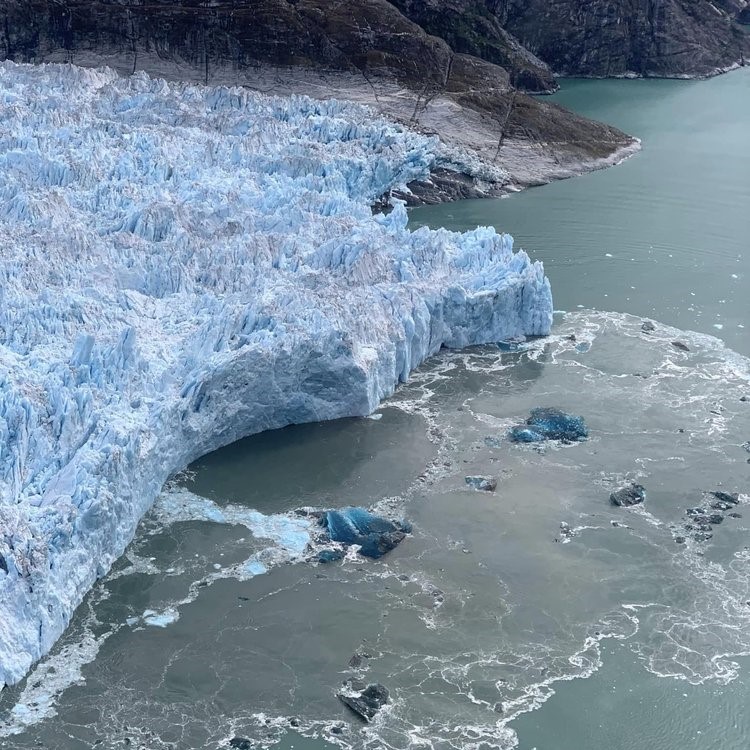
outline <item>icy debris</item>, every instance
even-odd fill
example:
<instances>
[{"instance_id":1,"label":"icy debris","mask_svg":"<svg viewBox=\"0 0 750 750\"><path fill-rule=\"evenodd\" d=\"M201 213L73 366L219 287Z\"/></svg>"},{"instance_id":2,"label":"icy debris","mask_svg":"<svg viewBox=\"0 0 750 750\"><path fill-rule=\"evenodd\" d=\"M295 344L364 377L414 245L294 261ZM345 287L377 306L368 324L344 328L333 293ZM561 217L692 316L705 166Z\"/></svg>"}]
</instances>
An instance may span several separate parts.
<instances>
[{"instance_id":1,"label":"icy debris","mask_svg":"<svg viewBox=\"0 0 750 750\"><path fill-rule=\"evenodd\" d=\"M572 442L584 440L589 435L583 417L568 414L556 408L542 407L531 410L530 417L526 420L526 424L513 427L509 433L509 437L512 442L541 442L545 440L557 440L565 442Z\"/></svg>"},{"instance_id":2,"label":"icy debris","mask_svg":"<svg viewBox=\"0 0 750 750\"><path fill-rule=\"evenodd\" d=\"M148 609L143 612L142 618L145 624L156 627L165 628L179 619L179 612L174 608L168 608L160 612Z\"/></svg>"},{"instance_id":3,"label":"icy debris","mask_svg":"<svg viewBox=\"0 0 750 750\"><path fill-rule=\"evenodd\" d=\"M641 484L633 483L615 491L610 494L610 501L613 505L627 507L643 503L646 498L646 493L645 489Z\"/></svg>"},{"instance_id":4,"label":"icy debris","mask_svg":"<svg viewBox=\"0 0 750 750\"><path fill-rule=\"evenodd\" d=\"M485 227L466 233L408 229L405 207L397 202L390 214L373 216L369 205L389 190L426 177L437 160L438 142L373 116L368 109L343 102L263 96L240 88L212 88L62 65L30 66L0 63L0 204L0 568L0 684L17 682L61 634L87 590L120 556L168 477L201 455L246 435L295 423L369 414L420 363L443 346L460 347L548 333L552 318L551 289L540 265L513 249L512 238Z\"/></svg>"},{"instance_id":5,"label":"icy debris","mask_svg":"<svg viewBox=\"0 0 750 750\"><path fill-rule=\"evenodd\" d=\"M358 545L360 554L373 558L379 558L396 547L412 529L410 523L394 521L373 514L363 508L349 507L336 510L327 511L320 519L320 523L332 541L348 545ZM329 562L335 559L326 557L320 562Z\"/></svg>"},{"instance_id":6,"label":"icy debris","mask_svg":"<svg viewBox=\"0 0 750 750\"><path fill-rule=\"evenodd\" d=\"M465 476L465 482L467 486L475 490L489 492L493 492L497 486L497 479L493 477L479 476Z\"/></svg>"}]
</instances>

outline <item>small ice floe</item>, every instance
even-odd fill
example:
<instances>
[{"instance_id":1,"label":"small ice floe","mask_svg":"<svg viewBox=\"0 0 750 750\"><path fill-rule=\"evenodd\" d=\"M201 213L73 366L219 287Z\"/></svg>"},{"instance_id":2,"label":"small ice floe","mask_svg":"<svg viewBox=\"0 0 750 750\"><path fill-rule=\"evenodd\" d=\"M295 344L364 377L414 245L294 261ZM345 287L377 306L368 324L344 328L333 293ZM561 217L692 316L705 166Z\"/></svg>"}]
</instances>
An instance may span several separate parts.
<instances>
[{"instance_id":1,"label":"small ice floe","mask_svg":"<svg viewBox=\"0 0 750 750\"><path fill-rule=\"evenodd\" d=\"M412 529L411 523L401 521L393 521L374 514L361 507L349 507L325 512L319 522L331 540L348 546L357 545L361 555L375 559L379 558L396 547Z\"/></svg>"},{"instance_id":2,"label":"small ice floe","mask_svg":"<svg viewBox=\"0 0 750 750\"><path fill-rule=\"evenodd\" d=\"M179 612L174 608L169 608L159 611L148 609L143 612L142 619L145 624L156 627L165 628L179 619Z\"/></svg>"},{"instance_id":3,"label":"small ice floe","mask_svg":"<svg viewBox=\"0 0 750 750\"><path fill-rule=\"evenodd\" d=\"M475 490L489 492L493 492L497 486L497 480L495 477L483 476L466 476L465 481L466 485Z\"/></svg>"},{"instance_id":4,"label":"small ice floe","mask_svg":"<svg viewBox=\"0 0 750 750\"><path fill-rule=\"evenodd\" d=\"M513 442L529 443L540 442L547 440L556 440L566 443L581 441L588 437L588 429L585 424L583 417L572 415L555 408L547 407L533 409L525 424L514 426L509 433L509 439Z\"/></svg>"}]
</instances>

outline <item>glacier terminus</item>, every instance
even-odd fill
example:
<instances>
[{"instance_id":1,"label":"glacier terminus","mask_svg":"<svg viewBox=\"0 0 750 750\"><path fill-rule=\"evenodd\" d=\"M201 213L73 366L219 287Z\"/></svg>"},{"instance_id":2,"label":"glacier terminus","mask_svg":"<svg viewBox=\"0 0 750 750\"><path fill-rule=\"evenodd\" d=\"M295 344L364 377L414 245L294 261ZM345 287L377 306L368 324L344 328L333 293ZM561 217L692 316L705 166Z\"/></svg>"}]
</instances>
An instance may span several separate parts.
<instances>
[{"instance_id":1,"label":"glacier terminus","mask_svg":"<svg viewBox=\"0 0 750 750\"><path fill-rule=\"evenodd\" d=\"M262 95L238 88L208 87L61 65L0 64L0 685L16 683L55 643L90 587L122 554L167 479L200 456L247 435L295 423L368 415L418 365L442 347L461 347L550 332L552 297L542 266L514 248L511 238L484 227L465 233L408 229L406 209L397 200L388 214L373 214L371 205L390 190L427 177L443 157L438 140L376 117L365 107L338 101Z\"/></svg>"}]
</instances>

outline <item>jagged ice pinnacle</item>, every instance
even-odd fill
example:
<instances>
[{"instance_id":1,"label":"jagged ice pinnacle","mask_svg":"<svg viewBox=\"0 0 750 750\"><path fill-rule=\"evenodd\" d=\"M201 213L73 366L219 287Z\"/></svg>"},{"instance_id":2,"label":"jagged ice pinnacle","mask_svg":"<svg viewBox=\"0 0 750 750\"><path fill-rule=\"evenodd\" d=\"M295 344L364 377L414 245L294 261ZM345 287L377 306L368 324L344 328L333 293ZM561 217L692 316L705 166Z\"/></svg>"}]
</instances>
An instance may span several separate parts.
<instances>
[{"instance_id":1,"label":"jagged ice pinnacle","mask_svg":"<svg viewBox=\"0 0 750 750\"><path fill-rule=\"evenodd\" d=\"M343 102L263 96L238 88L211 88L66 66L0 65L0 686L18 681L54 644L88 589L123 552L167 478L199 456L246 435L294 423L368 414L420 363L443 346L459 347L550 330L552 296L541 265L512 250L512 239L485 227L466 233L408 229L405 208L398 203L390 214L373 216L369 205L390 189L427 176L436 163L438 142L377 118L364 108Z\"/></svg>"}]
</instances>

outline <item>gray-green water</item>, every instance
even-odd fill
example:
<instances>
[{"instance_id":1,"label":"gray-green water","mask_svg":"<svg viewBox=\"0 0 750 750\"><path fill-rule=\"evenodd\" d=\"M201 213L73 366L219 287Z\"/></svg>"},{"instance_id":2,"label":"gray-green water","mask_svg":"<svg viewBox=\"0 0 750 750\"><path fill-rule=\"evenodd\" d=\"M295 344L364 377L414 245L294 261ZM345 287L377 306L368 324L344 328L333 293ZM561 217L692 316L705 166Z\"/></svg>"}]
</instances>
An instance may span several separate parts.
<instances>
[{"instance_id":1,"label":"gray-green water","mask_svg":"<svg viewBox=\"0 0 750 750\"><path fill-rule=\"evenodd\" d=\"M747 214L736 210L750 199L747 143L732 142L737 160L724 159L725 176L704 173L737 115L699 116L694 144L684 119L711 106L727 114L748 91L745 71L708 82L572 82L567 102L643 136L644 153L618 168L495 201L466 203L415 212L415 221L497 223L546 261L560 309L553 336L512 353L489 347L435 357L372 418L299 426L251 438L202 459L163 494L126 555L87 598L61 642L21 685L0 694L0 746L5 750L102 748L189 749L226 747L232 737L246 737L249 747L316 750L330 743L349 748L577 750L745 750L750 739L748 715L750 635L749 451L750 361L714 338L666 327L661 320L722 335L735 350L749 351L740 326L747 317ZM381 561L356 557L325 566L308 562L309 520L298 507L328 508L355 502L411 519L415 532ZM506 429L542 403L585 415L592 435L585 443L539 449L507 443ZM394 699L371 726L361 725L335 698L343 679L355 675L387 684ZM739 518L725 513L708 541L691 540L686 509L712 502L710 490L740 491ZM649 491L645 508L611 507L608 493L626 481L641 481ZM680 164L661 168L677 139L688 155L704 152L702 177ZM640 317L575 309L580 304L646 314L658 322L652 333L642 332ZM465 475L497 476L496 493L467 490ZM693 227L677 241L659 204ZM686 251L670 273L666 243ZM676 187L675 172L692 179L683 193ZM661 239L644 245L648 222ZM678 338L690 347L687 353L671 345ZM455 218L479 210L485 218ZM700 207L711 201L721 215Z\"/></svg>"},{"instance_id":2,"label":"gray-green water","mask_svg":"<svg viewBox=\"0 0 750 750\"><path fill-rule=\"evenodd\" d=\"M554 100L582 114L613 124L642 139L642 152L617 167L527 191L504 200L478 200L414 209L412 223L462 230L488 224L513 235L516 243L544 262L558 309L574 310L579 307L626 312L653 317L674 326L718 335L737 351L750 355L750 69L708 81L566 81Z\"/></svg>"}]
</instances>

